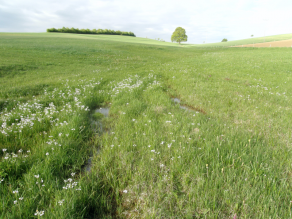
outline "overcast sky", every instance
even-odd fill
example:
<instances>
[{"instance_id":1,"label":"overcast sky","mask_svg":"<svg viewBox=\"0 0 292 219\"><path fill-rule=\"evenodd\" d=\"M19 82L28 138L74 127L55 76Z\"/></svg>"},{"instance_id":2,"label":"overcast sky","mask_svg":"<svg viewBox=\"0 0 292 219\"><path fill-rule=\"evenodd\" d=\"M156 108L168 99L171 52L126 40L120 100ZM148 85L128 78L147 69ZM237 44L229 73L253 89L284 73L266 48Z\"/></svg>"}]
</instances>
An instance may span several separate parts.
<instances>
[{"instance_id":1,"label":"overcast sky","mask_svg":"<svg viewBox=\"0 0 292 219\"><path fill-rule=\"evenodd\" d=\"M243 39L248 38L252 34L256 37L279 34L292 33L292 0L220 0L182 0L178 1L168 0L148 0L144 1L134 0L0 0L0 32L45 32L47 28L56 27L54 28L68 27L96 29L108 29L126 31L132 31L138 37L159 38L170 42L171 35L176 27L180 26L186 29L188 37L188 43L218 42L225 38L232 40Z\"/></svg>"}]
</instances>

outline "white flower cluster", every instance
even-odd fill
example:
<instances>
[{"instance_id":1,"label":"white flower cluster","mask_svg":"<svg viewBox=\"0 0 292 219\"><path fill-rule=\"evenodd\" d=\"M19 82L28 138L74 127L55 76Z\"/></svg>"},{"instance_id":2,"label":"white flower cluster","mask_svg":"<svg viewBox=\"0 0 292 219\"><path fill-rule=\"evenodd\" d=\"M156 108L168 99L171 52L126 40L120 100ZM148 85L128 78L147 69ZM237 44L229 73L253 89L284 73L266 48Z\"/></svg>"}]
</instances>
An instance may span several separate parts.
<instances>
[{"instance_id":1,"label":"white flower cluster","mask_svg":"<svg viewBox=\"0 0 292 219\"><path fill-rule=\"evenodd\" d=\"M143 83L143 79L144 80L148 78L148 79L152 79L152 78L156 79L156 76L153 76L153 74L149 74L148 77L146 77L141 79L140 80L138 75L135 75L135 78L130 77L119 82L113 87L112 86L113 95L117 95L118 94L122 91L131 92L136 88L140 87ZM147 88L150 88L157 85L159 85L161 84L157 81L155 80L151 83L149 83L149 87Z\"/></svg>"},{"instance_id":2,"label":"white flower cluster","mask_svg":"<svg viewBox=\"0 0 292 219\"><path fill-rule=\"evenodd\" d=\"M43 120L42 109L42 105L36 102L35 102L31 104L27 103L23 103L23 104L18 103L16 107L10 112L5 111L0 114L2 114L0 118L0 124L2 121L2 124L0 128L0 133L8 137L9 133L21 133L24 128L26 127L31 128L34 126L35 122L40 122Z\"/></svg>"},{"instance_id":3,"label":"white flower cluster","mask_svg":"<svg viewBox=\"0 0 292 219\"><path fill-rule=\"evenodd\" d=\"M36 210L36 213L33 215L38 216L43 216L44 215L44 211L40 211Z\"/></svg>"},{"instance_id":4,"label":"white flower cluster","mask_svg":"<svg viewBox=\"0 0 292 219\"><path fill-rule=\"evenodd\" d=\"M61 146L61 144L60 144L54 139L49 139L46 143L49 145ZM62 134L62 133L61 132L61 134ZM60 134L59 135L60 137Z\"/></svg>"},{"instance_id":5,"label":"white flower cluster","mask_svg":"<svg viewBox=\"0 0 292 219\"><path fill-rule=\"evenodd\" d=\"M125 90L125 89L131 92L134 89L140 87L140 85L144 82L138 79L136 79L135 83L134 81L130 76L129 78L125 79L120 82L119 81L115 87L114 87L112 91L115 93L113 94L118 94L121 90Z\"/></svg>"},{"instance_id":6,"label":"white flower cluster","mask_svg":"<svg viewBox=\"0 0 292 219\"><path fill-rule=\"evenodd\" d=\"M59 205L63 205L63 202L66 200L63 199L59 201L58 202Z\"/></svg>"},{"instance_id":7,"label":"white flower cluster","mask_svg":"<svg viewBox=\"0 0 292 219\"><path fill-rule=\"evenodd\" d=\"M16 197L17 196L19 192L17 188L16 190L12 191L13 195L14 193ZM23 199L23 197L19 197L18 200L22 201ZM12 203L16 204L19 202L16 200Z\"/></svg>"},{"instance_id":8,"label":"white flower cluster","mask_svg":"<svg viewBox=\"0 0 292 219\"><path fill-rule=\"evenodd\" d=\"M31 104L28 103L20 104L10 112L3 113L0 119L0 123L1 121L2 123L0 130L0 134L1 133L6 136L9 136L9 133L21 133L24 128L28 128L32 129L35 123L42 123L43 119L46 117L50 119L51 119L53 114L58 113L53 103L50 103L48 107L43 108L41 104L35 102ZM14 118L18 118L19 119L14 119ZM10 125L7 124L12 124Z\"/></svg>"},{"instance_id":9,"label":"white flower cluster","mask_svg":"<svg viewBox=\"0 0 292 219\"><path fill-rule=\"evenodd\" d=\"M34 175L34 176L37 180L36 182L37 186L39 184L40 185L41 183L43 188L45 185L46 184L43 184L44 182L42 178L39 180L38 181L39 177L39 173L38 175Z\"/></svg>"},{"instance_id":10,"label":"white flower cluster","mask_svg":"<svg viewBox=\"0 0 292 219\"><path fill-rule=\"evenodd\" d=\"M47 92L47 90L44 90L44 95L32 101L29 101L25 103L18 103L9 113L6 108L3 112L0 112L0 133L7 137L13 133L21 133L24 128L28 128L32 129L36 123L42 123L45 118L49 119L52 125L63 125L62 123L58 124L58 120L53 120L60 112L73 113L77 110L82 110L89 111L89 107L82 104L82 100L86 95L85 91L91 93L91 91L87 91L89 87L91 89L93 88L101 82L94 82L94 78L88 82L84 80L78 80L84 85L80 85L79 84L80 88L76 88L74 93L66 81L67 91L60 90L56 88L51 92ZM47 108L42 105L38 102L43 99L47 101L48 98L52 100L57 97L59 97L68 100L58 112L57 108L52 101ZM75 107L70 104L72 96L75 103Z\"/></svg>"},{"instance_id":11,"label":"white flower cluster","mask_svg":"<svg viewBox=\"0 0 292 219\"><path fill-rule=\"evenodd\" d=\"M44 112L45 115L50 118L50 115L51 117L54 113L58 113L58 112L55 105L53 104L55 103L51 103L50 102L49 107L45 107Z\"/></svg>"},{"instance_id":12,"label":"white flower cluster","mask_svg":"<svg viewBox=\"0 0 292 219\"><path fill-rule=\"evenodd\" d=\"M84 106L86 105L82 105L81 106L82 102L81 103L77 97L74 97L74 101L76 102L75 105L76 107L81 109L82 110L89 111L89 107Z\"/></svg>"},{"instance_id":13,"label":"white flower cluster","mask_svg":"<svg viewBox=\"0 0 292 219\"><path fill-rule=\"evenodd\" d=\"M73 182L75 181L71 178L66 179L68 180L64 180L64 181L66 184L67 185L62 188L64 189L68 190L66 189L71 189L75 188L78 184L78 182ZM78 188L74 190L81 190L81 187ZM74 173L70 174L74 176L76 174Z\"/></svg>"},{"instance_id":14,"label":"white flower cluster","mask_svg":"<svg viewBox=\"0 0 292 219\"><path fill-rule=\"evenodd\" d=\"M30 150L28 150L26 154L24 154L22 149L20 149L19 151L18 149L18 154L12 153L14 152L10 153L6 153L4 156L3 158L2 156L2 162L12 162L12 163L16 161L16 159L23 159L27 158L29 153L30 153ZM4 149L1 150L4 152L5 152L8 150L4 148ZM25 162L24 159L23 162Z\"/></svg>"}]
</instances>

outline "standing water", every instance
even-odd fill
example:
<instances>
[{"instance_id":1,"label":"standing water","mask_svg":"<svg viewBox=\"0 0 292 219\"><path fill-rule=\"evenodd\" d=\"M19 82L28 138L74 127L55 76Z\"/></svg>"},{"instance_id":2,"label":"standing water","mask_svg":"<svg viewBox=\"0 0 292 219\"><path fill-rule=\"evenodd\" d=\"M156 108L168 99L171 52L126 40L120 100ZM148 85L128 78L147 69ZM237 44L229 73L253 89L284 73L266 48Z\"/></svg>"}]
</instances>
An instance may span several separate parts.
<instances>
[{"instance_id":1,"label":"standing water","mask_svg":"<svg viewBox=\"0 0 292 219\"><path fill-rule=\"evenodd\" d=\"M103 128L103 126L101 120L103 117L107 117L109 116L109 112L110 108L108 107L102 107L104 108L99 108L95 110L94 109L94 113L92 116L91 121L91 125L92 129L96 135L97 134L102 135L105 131ZM86 172L90 172L91 170L92 164L92 160L93 154L92 152L88 160L86 165L85 165L84 169ZM100 152L97 149L96 153Z\"/></svg>"},{"instance_id":2,"label":"standing water","mask_svg":"<svg viewBox=\"0 0 292 219\"><path fill-rule=\"evenodd\" d=\"M193 111L193 110L185 106L184 106L179 103L181 102L179 98L171 98L174 103L179 104L180 104L179 106L180 108L188 111Z\"/></svg>"},{"instance_id":3,"label":"standing water","mask_svg":"<svg viewBox=\"0 0 292 219\"><path fill-rule=\"evenodd\" d=\"M100 108L95 110L96 113L100 113L104 115L106 117L110 116L109 115L109 107L104 107L106 108Z\"/></svg>"},{"instance_id":4,"label":"standing water","mask_svg":"<svg viewBox=\"0 0 292 219\"><path fill-rule=\"evenodd\" d=\"M109 115L109 111L110 109L109 107L105 107L103 108L99 108L95 110L94 109L94 114L92 116L91 122L91 126L94 132L100 135L102 135L104 131L103 128L101 120L101 118L110 116Z\"/></svg>"}]
</instances>

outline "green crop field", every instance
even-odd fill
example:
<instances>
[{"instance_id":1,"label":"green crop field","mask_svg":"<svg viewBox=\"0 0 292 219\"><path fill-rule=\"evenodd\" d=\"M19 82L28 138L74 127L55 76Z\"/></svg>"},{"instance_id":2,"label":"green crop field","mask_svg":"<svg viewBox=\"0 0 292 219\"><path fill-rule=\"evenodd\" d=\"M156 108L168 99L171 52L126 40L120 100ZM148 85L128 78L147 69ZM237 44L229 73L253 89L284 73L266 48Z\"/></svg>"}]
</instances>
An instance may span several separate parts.
<instances>
[{"instance_id":1,"label":"green crop field","mask_svg":"<svg viewBox=\"0 0 292 219\"><path fill-rule=\"evenodd\" d=\"M0 218L169 218L291 218L292 198L291 182L292 160L291 146L292 86L291 48L221 48L194 46L180 46L176 44L134 37L48 33L0 33Z\"/></svg>"},{"instance_id":2,"label":"green crop field","mask_svg":"<svg viewBox=\"0 0 292 219\"><path fill-rule=\"evenodd\" d=\"M292 39L292 34L280 34L282 35L277 35L262 37L251 37L248 39L237 40L225 42L212 43L200 44L196 44L193 46L204 47L222 47L239 46L249 44L261 43L268 42L280 41L284 40L288 40Z\"/></svg>"}]
</instances>

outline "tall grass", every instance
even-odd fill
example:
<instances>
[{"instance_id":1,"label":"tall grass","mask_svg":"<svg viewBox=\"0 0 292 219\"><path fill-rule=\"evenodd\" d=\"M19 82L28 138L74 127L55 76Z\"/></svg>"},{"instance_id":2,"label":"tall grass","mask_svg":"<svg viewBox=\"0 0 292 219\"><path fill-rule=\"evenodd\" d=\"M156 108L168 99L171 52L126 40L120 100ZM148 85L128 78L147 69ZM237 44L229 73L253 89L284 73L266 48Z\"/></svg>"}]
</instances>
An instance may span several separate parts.
<instances>
[{"instance_id":1,"label":"tall grass","mask_svg":"<svg viewBox=\"0 0 292 219\"><path fill-rule=\"evenodd\" d=\"M21 35L0 34L1 81L0 104L0 195L1 199L0 212L1 218L217 218L291 218L291 189L290 175L291 171L290 110L291 100L289 50L285 48L260 49L248 48L201 49L160 46L112 41L105 38L54 37L49 34ZM95 109L106 106L111 108L109 117L93 116ZM97 132L91 127L97 120L102 123L104 132ZM85 172L90 155L92 160L91 172ZM172 101L174 97L180 98L182 107Z\"/></svg>"}]
</instances>

